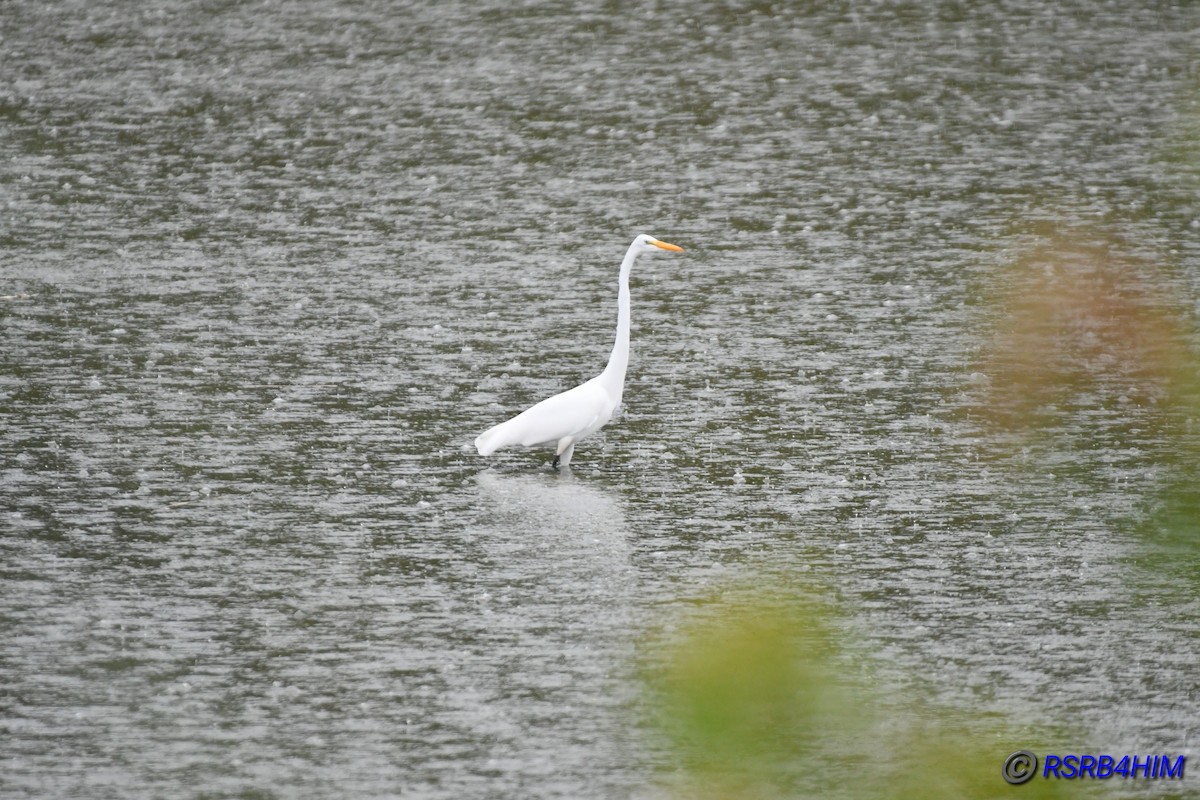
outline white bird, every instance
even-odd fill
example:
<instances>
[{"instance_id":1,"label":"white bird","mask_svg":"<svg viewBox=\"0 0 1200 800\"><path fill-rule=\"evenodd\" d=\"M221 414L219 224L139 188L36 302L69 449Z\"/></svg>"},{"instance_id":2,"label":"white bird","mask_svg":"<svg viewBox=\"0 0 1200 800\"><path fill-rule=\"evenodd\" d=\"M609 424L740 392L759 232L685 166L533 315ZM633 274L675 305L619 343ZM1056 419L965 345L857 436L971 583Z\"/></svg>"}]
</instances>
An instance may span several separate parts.
<instances>
[{"instance_id":1,"label":"white bird","mask_svg":"<svg viewBox=\"0 0 1200 800\"><path fill-rule=\"evenodd\" d=\"M486 456L503 447L517 445L528 447L556 443L555 467L569 465L575 444L608 423L621 401L630 352L630 300L629 279L634 260L643 253L656 253L663 250L681 252L683 248L643 234L636 237L623 258L619 274L618 315L616 338L607 366L601 374L576 387L545 399L516 416L489 429L476 438L475 445L481 456Z\"/></svg>"}]
</instances>

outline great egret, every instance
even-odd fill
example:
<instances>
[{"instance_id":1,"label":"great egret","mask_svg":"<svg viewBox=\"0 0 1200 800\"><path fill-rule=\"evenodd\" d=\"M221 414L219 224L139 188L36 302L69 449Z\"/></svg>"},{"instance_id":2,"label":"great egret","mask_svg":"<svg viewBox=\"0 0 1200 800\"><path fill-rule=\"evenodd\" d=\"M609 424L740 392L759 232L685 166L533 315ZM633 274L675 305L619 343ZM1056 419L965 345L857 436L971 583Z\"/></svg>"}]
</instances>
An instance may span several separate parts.
<instances>
[{"instance_id":1,"label":"great egret","mask_svg":"<svg viewBox=\"0 0 1200 800\"><path fill-rule=\"evenodd\" d=\"M662 250L680 252L684 249L643 234L635 238L622 260L619 276L618 319L615 342L607 366L601 374L576 387L545 399L514 417L489 429L476 438L475 445L481 456L487 456L500 448L512 445L533 446L557 443L553 467L569 465L575 444L607 423L621 402L630 351L630 302L629 279L634 260L643 253L656 253Z\"/></svg>"}]
</instances>

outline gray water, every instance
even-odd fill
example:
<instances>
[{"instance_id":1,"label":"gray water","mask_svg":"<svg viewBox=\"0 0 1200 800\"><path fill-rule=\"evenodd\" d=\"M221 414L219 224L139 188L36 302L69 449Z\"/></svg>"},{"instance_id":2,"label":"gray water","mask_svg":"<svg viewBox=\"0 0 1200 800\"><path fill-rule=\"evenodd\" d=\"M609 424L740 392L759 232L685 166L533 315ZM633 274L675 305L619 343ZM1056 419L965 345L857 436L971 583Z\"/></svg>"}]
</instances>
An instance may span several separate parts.
<instances>
[{"instance_id":1,"label":"gray water","mask_svg":"<svg viewBox=\"0 0 1200 800\"><path fill-rule=\"evenodd\" d=\"M1141 264L1187 326L1200 306L1199 13L1188 3L499 3L9 3L0 8L0 490L3 505L0 679L0 793L7 797L650 797L673 759L645 729L637 664L641 634L731 582L753 581L764 568L826 586L864 670L898 696L1064 732L1062 751L1195 752L1200 599L1194 553L1159 572L1142 570L1153 504L1188 451L1171 436L1151 379L1117 376L1029 441L986 426L970 405L993 377L979 364L1006 271L1050 240L1109 251L1115 264ZM572 470L552 472L547 451L475 455L473 436L529 404L596 374L612 347L617 263L640 231L683 245L685 253L640 261L633 279L634 355L620 417L576 449Z\"/></svg>"}]
</instances>

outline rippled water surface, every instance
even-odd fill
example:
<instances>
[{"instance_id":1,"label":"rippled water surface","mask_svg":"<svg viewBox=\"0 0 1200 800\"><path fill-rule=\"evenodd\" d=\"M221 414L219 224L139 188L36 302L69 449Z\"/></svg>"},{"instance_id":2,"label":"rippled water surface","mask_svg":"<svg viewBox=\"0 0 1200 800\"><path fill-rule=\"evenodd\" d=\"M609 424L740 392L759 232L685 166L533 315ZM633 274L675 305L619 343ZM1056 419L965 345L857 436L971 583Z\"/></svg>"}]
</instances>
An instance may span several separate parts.
<instances>
[{"instance_id":1,"label":"rippled water surface","mask_svg":"<svg viewBox=\"0 0 1200 800\"><path fill-rule=\"evenodd\" d=\"M640 632L764 566L827 586L866 668L884 687L958 710L1074 732L1062 749L1192 753L1197 738L1200 610L1193 553L1146 574L1146 520L1186 451L1167 420L1155 373L1105 371L1031 438L990 427L972 405L1002 378L982 358L1011 267L1091 270L1093 258L1129 274L1187 330L1200 306L1199 13L1188 3L363 3L14 3L0 7L0 569L0 784L6 797L651 797L669 757L644 736L636 658ZM598 372L611 349L618 261L639 231L683 245L687 253L639 261L633 280L634 353L619 419L577 447L572 471L551 472L546 451L476 456L471 440L494 422Z\"/></svg>"}]
</instances>

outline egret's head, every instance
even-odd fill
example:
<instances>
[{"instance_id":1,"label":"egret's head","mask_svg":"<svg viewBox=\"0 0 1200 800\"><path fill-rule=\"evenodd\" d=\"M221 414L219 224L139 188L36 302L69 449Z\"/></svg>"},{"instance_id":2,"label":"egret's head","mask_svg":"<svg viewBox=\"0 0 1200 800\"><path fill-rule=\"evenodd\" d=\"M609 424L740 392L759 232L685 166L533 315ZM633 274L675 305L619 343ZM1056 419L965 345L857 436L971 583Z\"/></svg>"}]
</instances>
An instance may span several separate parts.
<instances>
[{"instance_id":1,"label":"egret's head","mask_svg":"<svg viewBox=\"0 0 1200 800\"><path fill-rule=\"evenodd\" d=\"M665 251L682 252L684 249L676 245L661 241L651 236L642 234L635 238L635 245L639 252L656 252Z\"/></svg>"}]
</instances>

